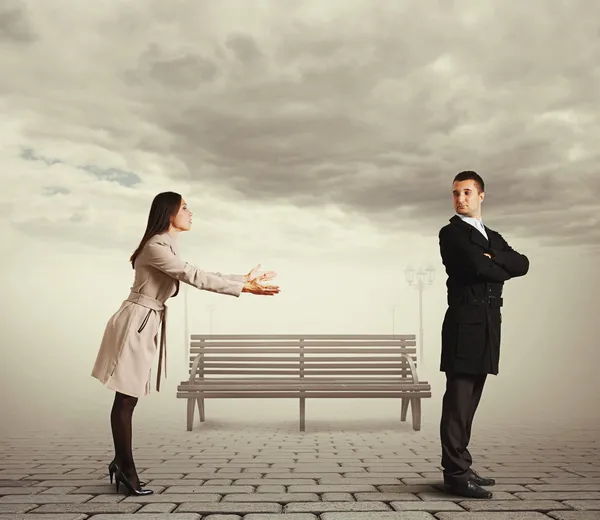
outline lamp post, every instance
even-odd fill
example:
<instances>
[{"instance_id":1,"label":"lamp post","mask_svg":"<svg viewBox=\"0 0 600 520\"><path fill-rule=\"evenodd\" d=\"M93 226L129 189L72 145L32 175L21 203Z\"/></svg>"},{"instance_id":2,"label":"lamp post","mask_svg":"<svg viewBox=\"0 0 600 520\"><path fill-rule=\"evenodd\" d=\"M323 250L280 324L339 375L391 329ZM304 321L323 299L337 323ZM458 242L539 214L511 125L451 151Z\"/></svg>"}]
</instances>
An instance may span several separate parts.
<instances>
[{"instance_id":1,"label":"lamp post","mask_svg":"<svg viewBox=\"0 0 600 520\"><path fill-rule=\"evenodd\" d=\"M422 268L416 271L409 266L404 270L406 279L410 287L418 290L419 296L419 358L418 358L421 364L423 363L423 326L422 303L422 299L423 291L433 283L435 276L435 271L432 267Z\"/></svg>"}]
</instances>

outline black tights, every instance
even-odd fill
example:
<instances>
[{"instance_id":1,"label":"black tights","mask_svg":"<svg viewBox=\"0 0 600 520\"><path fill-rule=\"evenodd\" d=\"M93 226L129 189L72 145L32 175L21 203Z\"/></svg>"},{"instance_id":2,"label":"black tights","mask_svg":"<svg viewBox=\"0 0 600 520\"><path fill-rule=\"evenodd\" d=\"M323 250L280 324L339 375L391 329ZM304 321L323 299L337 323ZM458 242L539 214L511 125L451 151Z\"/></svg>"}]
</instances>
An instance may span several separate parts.
<instances>
[{"instance_id":1,"label":"black tights","mask_svg":"<svg viewBox=\"0 0 600 520\"><path fill-rule=\"evenodd\" d=\"M132 453L132 417L138 398L116 392L110 416L115 453L115 462L119 468L135 487L139 487L139 479L137 475Z\"/></svg>"}]
</instances>

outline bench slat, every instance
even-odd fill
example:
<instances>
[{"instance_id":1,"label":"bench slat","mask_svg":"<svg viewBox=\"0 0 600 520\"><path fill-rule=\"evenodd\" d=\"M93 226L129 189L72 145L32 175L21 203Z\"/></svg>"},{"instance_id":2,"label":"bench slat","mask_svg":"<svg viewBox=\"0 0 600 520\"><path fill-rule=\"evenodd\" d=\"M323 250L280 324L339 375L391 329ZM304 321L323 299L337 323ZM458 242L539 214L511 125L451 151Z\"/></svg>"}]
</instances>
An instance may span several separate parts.
<instances>
[{"instance_id":1,"label":"bench slat","mask_svg":"<svg viewBox=\"0 0 600 520\"><path fill-rule=\"evenodd\" d=\"M341 363L337 364L331 363L319 363L317 362L305 363L303 368L299 363L269 363L259 365L255 365L264 368L285 368L298 370L302 369L308 372L315 369L328 369L346 368L351 369L361 367L366 367L371 369L382 368L393 368L400 369L409 367L408 363L380 363L358 364ZM207 368L243 368L248 367L248 363L242 363L236 362L232 363L205 361L202 365L206 371Z\"/></svg>"},{"instance_id":2,"label":"bench slat","mask_svg":"<svg viewBox=\"0 0 600 520\"><path fill-rule=\"evenodd\" d=\"M195 381L187 384L179 384L181 388L185 388L191 391L210 388L212 390L218 389L223 390L227 390L235 387L236 390L250 389L260 390L270 388L330 388L338 388L342 390L348 388L360 388L364 390L370 388L400 388L409 389L414 388L416 389L429 384L425 382L419 383L415 383L407 381L402 382L398 381L386 383L380 383L372 381L361 383L357 383L352 381L346 382L316 381L312 382L296 380L297 381L279 381L255 383L251 381L247 381L236 384L229 382L212 382L208 384L204 382Z\"/></svg>"},{"instance_id":3,"label":"bench slat","mask_svg":"<svg viewBox=\"0 0 600 520\"><path fill-rule=\"evenodd\" d=\"M365 355L364 357L358 356L335 356L319 357L311 355L303 357L304 363L325 362L397 362L402 361L406 363L406 359L398 355L394 356L385 355L379 356L371 356ZM301 359L297 351L293 356L282 357L276 356L272 357L258 356L222 356L204 355L205 362L269 362L286 362L293 361L297 362ZM195 361L196 355L190 356L190 362Z\"/></svg>"},{"instance_id":4,"label":"bench slat","mask_svg":"<svg viewBox=\"0 0 600 520\"><path fill-rule=\"evenodd\" d=\"M346 345L346 347L326 348L319 348L305 347L303 350L304 354L335 354L339 353L350 354L364 353L365 354L385 354L389 355L396 354L415 354L416 349L396 347L382 348L374 348L350 347ZM293 348L278 348L256 347L251 348L237 347L218 348L210 347L191 349L190 353L196 355L201 353L208 354L212 353L216 354L229 353L243 354L274 353L279 354L286 353L299 355L300 351L299 347Z\"/></svg>"},{"instance_id":5,"label":"bench slat","mask_svg":"<svg viewBox=\"0 0 600 520\"><path fill-rule=\"evenodd\" d=\"M202 342L196 341L191 342L191 348L197 348L206 347L217 348L238 347L243 346L244 348L267 347L298 347L302 346L309 347L344 347L348 346L365 347L377 346L380 347L397 347L414 346L415 341L392 341L388 340L376 341L323 341L297 340L295 341L274 341L270 342L266 341L241 341L224 342L206 341Z\"/></svg>"},{"instance_id":6,"label":"bench slat","mask_svg":"<svg viewBox=\"0 0 600 520\"><path fill-rule=\"evenodd\" d=\"M242 334L190 334L190 338L192 342L204 340L205 341L228 341L232 340L239 343L251 340L267 341L278 340L332 340L355 341L360 340L383 341L388 340L399 341L410 340L415 341L417 337L415 334Z\"/></svg>"},{"instance_id":7,"label":"bench slat","mask_svg":"<svg viewBox=\"0 0 600 520\"><path fill-rule=\"evenodd\" d=\"M294 392L285 392L243 393L205 393L202 397L206 399L239 398L333 398L407 398L405 397L426 398L431 397L431 392L427 391L420 392L412 395L408 392L401 391L391 392L368 393L354 392L355 393L325 392L308 392L304 393ZM178 393L177 398L185 398L190 397L186 394L182 394Z\"/></svg>"}]
</instances>

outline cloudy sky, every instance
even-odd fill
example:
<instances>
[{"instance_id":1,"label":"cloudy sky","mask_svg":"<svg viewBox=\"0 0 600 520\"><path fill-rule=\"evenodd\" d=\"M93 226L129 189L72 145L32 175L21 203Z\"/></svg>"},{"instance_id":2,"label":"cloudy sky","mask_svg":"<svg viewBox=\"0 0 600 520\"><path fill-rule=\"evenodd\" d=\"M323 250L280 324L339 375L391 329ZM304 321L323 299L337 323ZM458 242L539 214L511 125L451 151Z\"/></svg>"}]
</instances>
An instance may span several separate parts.
<instances>
[{"instance_id":1,"label":"cloudy sky","mask_svg":"<svg viewBox=\"0 0 600 520\"><path fill-rule=\"evenodd\" d=\"M450 188L454 173L475 168L487 181L483 220L532 260L529 276L507 283L503 342L506 382L537 372L541 388L564 374L564 355L570 359L569 374L594 379L591 360L598 360L596 297L600 206L599 141L600 24L592 1L405 1L341 0L291 2L271 0L99 2L5 0L0 6L0 177L0 223L3 264L0 286L9 297L2 300L2 341L12 378L42 384L45 371L53 368L63 389L71 385L105 396L89 376L105 322L128 293L132 275L127 259L141 237L152 197L161 190L181 191L195 213L194 230L181 238L181 254L191 263L208 270L246 272L257 263L278 271L283 294L268 300L245 295L238 300L190 290L190 332L392 332L392 306L396 306L395 332L418 332L417 294L405 283L403 268L429 265L437 269L435 282L425 295L424 315L429 362L423 369L432 380L438 377L439 329L445 308L444 272L439 259L437 232L452 215ZM174 368L167 390L170 394L183 374L183 297L171 303L170 343Z\"/></svg>"}]
</instances>

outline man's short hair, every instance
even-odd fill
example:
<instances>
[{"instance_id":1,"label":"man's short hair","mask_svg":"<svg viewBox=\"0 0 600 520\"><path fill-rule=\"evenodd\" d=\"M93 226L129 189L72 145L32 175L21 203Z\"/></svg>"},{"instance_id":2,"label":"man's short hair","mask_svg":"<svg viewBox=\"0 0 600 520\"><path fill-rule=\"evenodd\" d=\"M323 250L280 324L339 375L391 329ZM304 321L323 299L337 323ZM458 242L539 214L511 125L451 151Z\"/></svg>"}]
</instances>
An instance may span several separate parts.
<instances>
[{"instance_id":1,"label":"man's short hair","mask_svg":"<svg viewBox=\"0 0 600 520\"><path fill-rule=\"evenodd\" d=\"M483 180L480 175L473 171L463 171L455 175L454 182L460 182L468 180L473 180L475 183L479 193L483 193L485 190L485 185Z\"/></svg>"}]
</instances>

